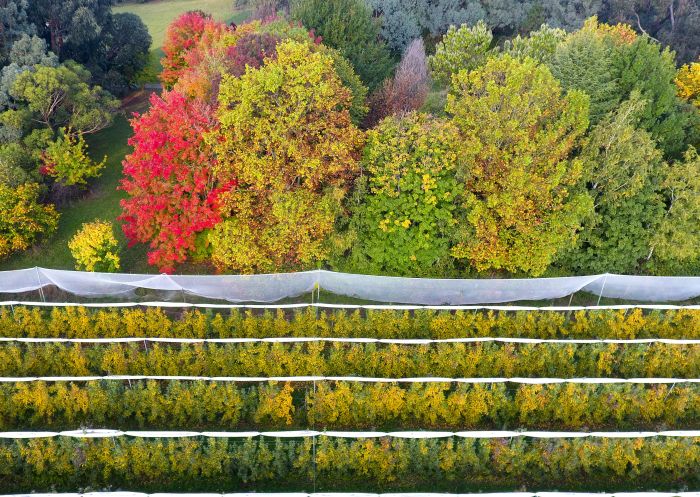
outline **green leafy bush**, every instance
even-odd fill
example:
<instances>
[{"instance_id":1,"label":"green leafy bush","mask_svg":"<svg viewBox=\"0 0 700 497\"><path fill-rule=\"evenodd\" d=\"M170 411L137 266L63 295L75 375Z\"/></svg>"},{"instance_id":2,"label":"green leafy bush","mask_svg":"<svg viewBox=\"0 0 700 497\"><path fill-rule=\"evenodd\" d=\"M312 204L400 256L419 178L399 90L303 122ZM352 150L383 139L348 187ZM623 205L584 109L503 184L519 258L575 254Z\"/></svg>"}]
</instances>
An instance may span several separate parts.
<instances>
[{"instance_id":1,"label":"green leafy bush","mask_svg":"<svg viewBox=\"0 0 700 497\"><path fill-rule=\"evenodd\" d=\"M379 126L369 132L362 166L367 175L367 184L352 212L350 231L352 242L350 258L340 257L336 265L341 269L364 273L383 273L412 276L444 273L452 263L450 252L455 236L457 220L454 213L460 195L455 172L459 159L459 136L456 127L449 122L422 114L411 113L403 117L391 117L381 122Z\"/></svg>"},{"instance_id":2,"label":"green leafy bush","mask_svg":"<svg viewBox=\"0 0 700 497\"><path fill-rule=\"evenodd\" d=\"M320 437L315 443L310 439L208 439L191 437L180 439L71 439L4 440L0 442L0 488L7 492L50 491L69 491L79 488L131 488L143 491L227 491L257 489L279 489L305 491L315 484L317 490L370 491L413 491L538 490L607 490L646 488L673 490L683 487L696 488L700 481L697 469L700 459L700 441L691 438L617 439L552 439L548 440L502 439L457 439L407 440L395 438L349 440Z\"/></svg>"},{"instance_id":3,"label":"green leafy bush","mask_svg":"<svg viewBox=\"0 0 700 497\"><path fill-rule=\"evenodd\" d=\"M426 338L441 339L464 337L590 338L614 338L623 339L646 338L700 338L700 309L667 310L646 312L641 309L581 311L568 313L548 311L445 311L423 310L414 311L374 310L348 312L344 310L321 311L313 309L256 313L252 311L186 311L182 313L160 308L128 309L90 309L83 307L56 307L49 310L42 307L16 306L0 308L0 337L55 337L78 338L145 337L220 338L242 337L257 338L289 336L304 337Z\"/></svg>"},{"instance_id":4,"label":"green leafy bush","mask_svg":"<svg viewBox=\"0 0 700 497\"><path fill-rule=\"evenodd\" d=\"M147 349L141 344L114 344L14 343L0 345L0 374L7 376L73 376L123 374L137 375L240 376L306 376L315 375L338 376L357 375L369 377L399 378L432 376L453 378L474 377L700 377L700 346L657 343L651 344L564 344L440 343L427 345L340 343L313 342L290 344L261 342L244 344L149 344Z\"/></svg>"},{"instance_id":5,"label":"green leafy bush","mask_svg":"<svg viewBox=\"0 0 700 497\"><path fill-rule=\"evenodd\" d=\"M0 383L0 431L40 430L70 430L78 426L115 429L206 430L293 429L352 430L370 429L395 430L426 429L452 430L511 429L577 430L630 430L697 429L700 425L700 386L695 384L657 385L627 384L614 385L562 384L537 385L497 383L473 384L434 383L372 383L325 381L280 384L275 382L257 384L208 381L125 381L49 382Z\"/></svg>"}]
</instances>

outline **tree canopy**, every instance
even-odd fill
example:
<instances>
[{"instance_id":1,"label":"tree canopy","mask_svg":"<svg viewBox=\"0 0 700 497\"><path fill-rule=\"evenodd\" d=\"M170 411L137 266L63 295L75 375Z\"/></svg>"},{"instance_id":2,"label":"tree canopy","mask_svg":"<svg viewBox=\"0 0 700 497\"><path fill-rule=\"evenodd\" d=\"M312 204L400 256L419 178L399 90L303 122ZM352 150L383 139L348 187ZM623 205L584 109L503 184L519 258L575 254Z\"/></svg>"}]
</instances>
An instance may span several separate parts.
<instances>
[{"instance_id":1,"label":"tree canopy","mask_svg":"<svg viewBox=\"0 0 700 497\"><path fill-rule=\"evenodd\" d=\"M462 70L453 77L453 86L447 102L447 110L459 128L466 159L456 173L465 186L463 204L468 214L460 225L460 242L453 250L454 256L467 259L477 270L502 269L539 275L548 267L557 251L571 244L583 217L592 205L587 194L570 193L570 189L579 182L583 171L581 161L573 157L573 152L588 126L588 98L582 92L572 91L565 94L549 70L530 59L521 61L505 55L490 60L481 68L472 71Z\"/></svg>"}]
</instances>

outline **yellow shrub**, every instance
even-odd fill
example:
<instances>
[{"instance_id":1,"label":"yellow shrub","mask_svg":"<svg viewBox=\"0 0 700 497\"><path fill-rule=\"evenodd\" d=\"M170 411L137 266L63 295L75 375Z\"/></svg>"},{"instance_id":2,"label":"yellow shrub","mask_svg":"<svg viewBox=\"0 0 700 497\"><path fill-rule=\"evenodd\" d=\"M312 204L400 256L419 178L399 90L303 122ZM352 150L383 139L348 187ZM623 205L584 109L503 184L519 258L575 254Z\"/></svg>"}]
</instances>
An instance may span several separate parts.
<instances>
[{"instance_id":1,"label":"yellow shrub","mask_svg":"<svg viewBox=\"0 0 700 497\"><path fill-rule=\"evenodd\" d=\"M120 269L120 259L118 253L119 246L114 234L111 223L97 220L91 223L84 223L81 228L69 242L68 246L76 262L76 269L90 271L114 272Z\"/></svg>"}]
</instances>

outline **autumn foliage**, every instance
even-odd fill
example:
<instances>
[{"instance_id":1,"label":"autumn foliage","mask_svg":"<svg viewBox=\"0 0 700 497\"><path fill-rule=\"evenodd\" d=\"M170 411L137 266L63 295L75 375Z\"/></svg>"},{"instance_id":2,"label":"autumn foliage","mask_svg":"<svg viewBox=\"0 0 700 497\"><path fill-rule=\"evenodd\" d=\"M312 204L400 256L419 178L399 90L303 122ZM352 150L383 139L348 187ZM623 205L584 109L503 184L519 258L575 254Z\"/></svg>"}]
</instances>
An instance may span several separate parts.
<instances>
[{"instance_id":1,"label":"autumn foliage","mask_svg":"<svg viewBox=\"0 0 700 497\"><path fill-rule=\"evenodd\" d=\"M241 78L225 77L219 95L220 130L208 137L219 159L214 172L224 181L237 180L240 186L222 197L222 206L228 219L216 228L211 237L213 261L218 268L247 272L268 271L300 264L307 265L324 258L327 252L324 243L333 230L335 218L351 179L359 170L359 159L363 135L352 123L349 111L352 103L352 93L343 86L334 70L333 59L328 55L315 51L307 44L289 40L277 45L277 59L268 58L260 69L248 69Z\"/></svg>"},{"instance_id":2,"label":"autumn foliage","mask_svg":"<svg viewBox=\"0 0 700 497\"><path fill-rule=\"evenodd\" d=\"M209 16L200 11L191 11L183 14L170 24L166 32L163 48L165 56L160 60L163 68L160 78L166 88L172 88L188 65L186 58L188 51L196 47L203 38L214 38L228 28L225 25L214 20Z\"/></svg>"},{"instance_id":3,"label":"autumn foliage","mask_svg":"<svg viewBox=\"0 0 700 497\"><path fill-rule=\"evenodd\" d=\"M129 194L129 198L122 200L124 231L131 244L138 242L150 244L149 262L167 271L173 269L175 263L183 262L194 247L197 233L218 223L220 219L217 209L217 198L223 187L213 182L212 169L215 159L211 148L201 136L216 126L212 108L205 103L187 99L175 90L160 97L153 95L149 112L133 119L134 136L129 140L135 151L124 160L124 177L121 188ZM234 182L230 179L223 189L230 187Z\"/></svg>"}]
</instances>

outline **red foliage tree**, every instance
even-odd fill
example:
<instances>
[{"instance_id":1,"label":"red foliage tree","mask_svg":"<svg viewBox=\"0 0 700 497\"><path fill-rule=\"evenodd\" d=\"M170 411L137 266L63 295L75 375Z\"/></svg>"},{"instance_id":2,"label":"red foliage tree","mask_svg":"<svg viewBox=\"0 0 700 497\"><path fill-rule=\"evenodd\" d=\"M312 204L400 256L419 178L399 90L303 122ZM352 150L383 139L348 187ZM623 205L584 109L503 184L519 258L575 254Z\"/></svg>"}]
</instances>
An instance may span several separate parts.
<instances>
[{"instance_id":1,"label":"red foliage tree","mask_svg":"<svg viewBox=\"0 0 700 497\"><path fill-rule=\"evenodd\" d=\"M254 33L245 34L237 41L236 45L228 48L227 55L227 69L230 74L239 77L244 74L247 66L254 68L259 68L263 63L266 58L276 58L276 53L275 48L280 39L272 33Z\"/></svg>"},{"instance_id":2,"label":"red foliage tree","mask_svg":"<svg viewBox=\"0 0 700 497\"><path fill-rule=\"evenodd\" d=\"M385 80L384 84L372 96L370 100L371 111L366 123L371 126L390 115L399 115L420 109L424 103L428 94L430 86L424 42L420 38L415 40L408 46L396 71L394 78Z\"/></svg>"},{"instance_id":3,"label":"red foliage tree","mask_svg":"<svg viewBox=\"0 0 700 497\"><path fill-rule=\"evenodd\" d=\"M210 37L205 37L185 55L186 67L181 71L174 89L188 97L210 102L215 106L217 102L218 86L224 74L231 74L238 77L245 73L246 65L256 69L261 66L266 58L274 58L276 54L275 48L280 38L273 34L255 32L259 24L247 23L238 27L235 32L230 32L225 40L220 43Z\"/></svg>"},{"instance_id":4,"label":"red foliage tree","mask_svg":"<svg viewBox=\"0 0 700 497\"><path fill-rule=\"evenodd\" d=\"M135 135L128 142L135 149L124 161L124 177L120 186L130 197L121 201L123 229L131 245L140 242L149 244L152 250L148 254L149 263L157 265L165 272L172 271L176 263L184 262L195 247L196 234L220 222L217 206L218 194L234 186L233 182L226 185L215 185L211 172L216 159L211 149L204 141L202 134L217 127L215 115L211 106L196 100L188 99L178 92L173 91L151 97L151 107L148 112L131 120Z\"/></svg>"},{"instance_id":5,"label":"red foliage tree","mask_svg":"<svg viewBox=\"0 0 700 497\"><path fill-rule=\"evenodd\" d=\"M163 70L160 76L161 81L166 88L172 88L183 72L189 65L186 57L188 52L199 44L203 37L215 38L228 29L225 24L215 21L209 16L200 11L189 11L180 16L168 26L163 47L165 57L161 59Z\"/></svg>"}]
</instances>

